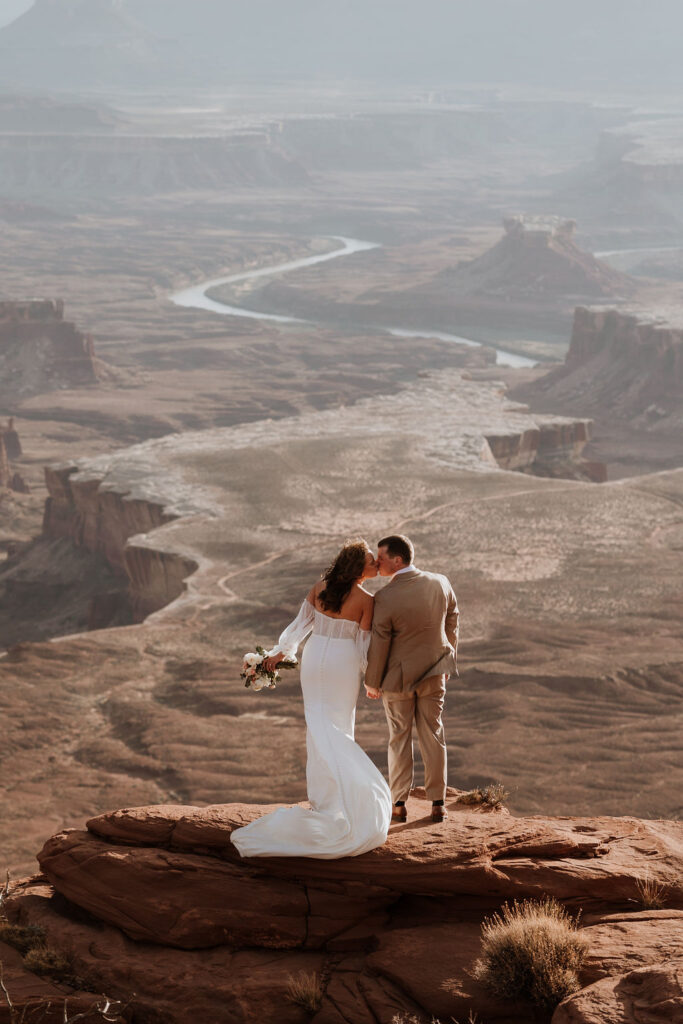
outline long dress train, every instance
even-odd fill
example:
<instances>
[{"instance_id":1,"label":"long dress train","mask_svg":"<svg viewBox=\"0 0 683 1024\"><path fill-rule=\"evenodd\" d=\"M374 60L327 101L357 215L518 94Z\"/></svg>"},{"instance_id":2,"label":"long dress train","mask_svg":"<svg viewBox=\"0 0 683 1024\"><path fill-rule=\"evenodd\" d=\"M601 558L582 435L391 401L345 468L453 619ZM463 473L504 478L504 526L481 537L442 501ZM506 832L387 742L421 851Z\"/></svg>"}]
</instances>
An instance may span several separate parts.
<instances>
[{"instance_id":1,"label":"long dress train","mask_svg":"<svg viewBox=\"0 0 683 1024\"><path fill-rule=\"evenodd\" d=\"M355 710L370 634L353 621L326 616L305 600L297 617L284 632L275 648L287 656L294 656L300 642L312 631L301 660L301 680L307 729L307 791L311 809L296 806L278 809L233 832L230 839L243 857L272 856L297 856L331 859L362 854L385 843L391 818L391 795L385 779L368 756L354 740Z\"/></svg>"}]
</instances>

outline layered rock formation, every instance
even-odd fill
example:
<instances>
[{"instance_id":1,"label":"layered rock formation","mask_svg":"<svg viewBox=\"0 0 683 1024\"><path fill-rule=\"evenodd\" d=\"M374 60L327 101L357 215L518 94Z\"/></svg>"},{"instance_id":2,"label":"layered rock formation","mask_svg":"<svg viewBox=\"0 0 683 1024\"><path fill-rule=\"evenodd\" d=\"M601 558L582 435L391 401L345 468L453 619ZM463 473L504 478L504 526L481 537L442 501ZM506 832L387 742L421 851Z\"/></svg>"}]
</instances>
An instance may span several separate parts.
<instances>
[{"instance_id":1,"label":"layered rock formation","mask_svg":"<svg viewBox=\"0 0 683 1024\"><path fill-rule=\"evenodd\" d=\"M75 973L89 978L91 985L125 1001L133 991L133 1014L179 1024L198 1020L331 1024L390 1023L396 1013L417 1014L419 1020L465 1020L475 1013L496 1024L551 1020L526 1004L497 1001L471 973L480 951L481 919L507 899L553 895L574 912L583 911L581 925L589 947L580 978L581 989L557 1008L552 1024L596 1021L596 1007L603 1007L604 1021L632 1021L606 1012L621 990L637 991L643 1008L667 1007L672 1024L683 1011L679 955L683 936L682 825L629 819L514 818L505 810L491 811L459 805L454 789L448 792L449 820L433 826L423 791L416 790L408 803L408 823L392 828L387 845L361 857L330 861L289 858L242 861L229 842L230 832L270 808L242 805L141 807L104 814L88 822L88 830L59 833L48 841L38 857L44 877L15 884L7 908L12 921L44 927L50 947L68 952ZM288 976L315 971L322 983L321 1002L312 1015L287 999ZM649 911L642 906L642 881L647 878L660 889L667 908Z\"/></svg>"},{"instance_id":2,"label":"layered rock formation","mask_svg":"<svg viewBox=\"0 0 683 1024\"><path fill-rule=\"evenodd\" d=\"M230 186L253 186L304 185L309 179L302 165L287 155L269 133L255 130L222 135L188 136L177 135L159 136L141 134L137 136L98 133L76 138L71 133L0 136L0 190L9 195L31 199L73 197L143 196L197 189L218 190Z\"/></svg>"},{"instance_id":3,"label":"layered rock formation","mask_svg":"<svg viewBox=\"0 0 683 1024\"><path fill-rule=\"evenodd\" d=\"M592 160L577 167L554 196L555 202L590 224L595 236L610 240L614 246L628 248L653 244L660 247L667 238L675 245L679 242L683 225L683 149L681 145L681 117L670 112L665 116L640 112L642 116L618 127L607 128L602 134Z\"/></svg>"},{"instance_id":4,"label":"layered rock formation","mask_svg":"<svg viewBox=\"0 0 683 1024\"><path fill-rule=\"evenodd\" d=\"M523 327L531 330L543 327L553 332L569 321L574 306L579 298L622 297L633 294L633 280L579 248L574 241L575 222L553 217L512 217L504 220L505 234L493 248L472 260L442 271L429 282L412 290L412 302L428 300L434 306L434 315L448 316L448 322L462 324L475 323Z\"/></svg>"},{"instance_id":5,"label":"layered rock formation","mask_svg":"<svg viewBox=\"0 0 683 1024\"><path fill-rule=\"evenodd\" d=\"M14 427L14 420L10 417L5 428L0 424L0 487L4 487L20 493L26 493L29 489L21 474L12 468L11 462L21 457L22 451L19 435Z\"/></svg>"},{"instance_id":6,"label":"layered rock formation","mask_svg":"<svg viewBox=\"0 0 683 1024\"><path fill-rule=\"evenodd\" d=\"M646 424L661 430L674 423L683 424L683 325L650 316L641 311L627 312L614 309L578 307L575 311L570 345L564 365L553 370L532 385L518 390L519 394L536 401L542 398L546 405L551 401L556 408L580 410L585 414L600 414L631 421L641 419Z\"/></svg>"},{"instance_id":7,"label":"layered rock formation","mask_svg":"<svg viewBox=\"0 0 683 1024\"><path fill-rule=\"evenodd\" d=\"M519 301L533 297L539 302L575 295L610 296L632 291L632 283L628 277L578 247L574 239L576 223L555 217L535 218L517 216L504 219L505 235L492 249L468 263L463 264L440 275L452 288L454 296L473 295L491 295Z\"/></svg>"},{"instance_id":8,"label":"layered rock formation","mask_svg":"<svg viewBox=\"0 0 683 1024\"><path fill-rule=\"evenodd\" d=\"M19 435L15 427L14 417L10 417L7 422L6 426L0 425L0 436L8 459L14 460L20 458L22 454L22 449Z\"/></svg>"},{"instance_id":9,"label":"layered rock formation","mask_svg":"<svg viewBox=\"0 0 683 1024\"><path fill-rule=\"evenodd\" d=\"M591 435L592 420L576 420L556 423L540 423L520 433L489 434L486 438L493 457L502 469L531 473L541 476L584 478L603 483L607 478L606 466L601 462L585 460L582 455Z\"/></svg>"},{"instance_id":10,"label":"layered rock formation","mask_svg":"<svg viewBox=\"0 0 683 1024\"><path fill-rule=\"evenodd\" d=\"M73 323L64 320L64 303L60 300L31 300L23 302L0 301L0 390L5 400L15 401L21 397L61 387L76 387L94 384L98 378L98 364L95 358L93 337L80 332Z\"/></svg>"},{"instance_id":11,"label":"layered rock formation","mask_svg":"<svg viewBox=\"0 0 683 1024\"><path fill-rule=\"evenodd\" d=\"M49 495L45 507L43 534L49 538L68 538L78 547L102 556L116 575L128 584L128 598L134 621L141 621L154 611L167 605L184 591L184 579L197 569L197 562L177 551L165 551L162 544L153 547L145 542L146 534L177 518L176 514L166 510L163 504L144 497L131 495L128 488L103 487L101 477L78 472L78 465L62 467L46 467L46 479ZM137 537L137 543L128 543L132 537ZM100 616L93 613L98 626Z\"/></svg>"}]
</instances>

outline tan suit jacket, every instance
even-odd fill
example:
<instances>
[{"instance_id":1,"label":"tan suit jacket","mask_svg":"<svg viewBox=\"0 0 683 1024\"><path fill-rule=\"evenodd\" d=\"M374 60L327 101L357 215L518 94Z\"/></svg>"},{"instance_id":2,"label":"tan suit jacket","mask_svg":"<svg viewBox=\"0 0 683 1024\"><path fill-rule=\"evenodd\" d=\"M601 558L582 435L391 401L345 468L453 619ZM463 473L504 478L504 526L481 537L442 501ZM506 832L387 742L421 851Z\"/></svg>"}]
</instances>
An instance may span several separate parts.
<instances>
[{"instance_id":1,"label":"tan suit jacket","mask_svg":"<svg viewBox=\"0 0 683 1024\"><path fill-rule=\"evenodd\" d=\"M365 681L366 686L381 688L387 693L412 692L421 681L432 676L449 675L457 671L458 608L455 594L449 580L443 575L412 569L395 576L390 583L375 595L373 624Z\"/></svg>"}]
</instances>

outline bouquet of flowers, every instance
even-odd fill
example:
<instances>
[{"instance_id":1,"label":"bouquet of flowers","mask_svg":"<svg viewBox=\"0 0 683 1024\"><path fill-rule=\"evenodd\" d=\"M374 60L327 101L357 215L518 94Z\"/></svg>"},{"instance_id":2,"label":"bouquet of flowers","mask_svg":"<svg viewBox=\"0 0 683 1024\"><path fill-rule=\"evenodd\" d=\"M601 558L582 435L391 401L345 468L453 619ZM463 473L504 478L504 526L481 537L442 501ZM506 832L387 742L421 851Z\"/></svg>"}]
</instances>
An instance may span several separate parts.
<instances>
[{"instance_id":1,"label":"bouquet of flowers","mask_svg":"<svg viewBox=\"0 0 683 1024\"><path fill-rule=\"evenodd\" d=\"M281 678L279 669L296 669L297 659L286 659L280 662L277 670L267 671L264 665L264 661L268 656L263 646L257 645L255 652L244 655L242 671L239 676L245 680L245 687L258 691L264 688L274 689Z\"/></svg>"}]
</instances>

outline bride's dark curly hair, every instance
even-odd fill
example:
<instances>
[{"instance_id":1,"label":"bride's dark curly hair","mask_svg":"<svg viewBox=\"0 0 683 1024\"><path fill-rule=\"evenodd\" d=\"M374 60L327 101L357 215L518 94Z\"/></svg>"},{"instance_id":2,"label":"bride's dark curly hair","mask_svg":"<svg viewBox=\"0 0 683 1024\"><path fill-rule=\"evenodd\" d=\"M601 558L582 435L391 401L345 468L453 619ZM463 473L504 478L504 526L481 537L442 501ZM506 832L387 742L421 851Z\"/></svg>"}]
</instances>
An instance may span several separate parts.
<instances>
[{"instance_id":1,"label":"bride's dark curly hair","mask_svg":"<svg viewBox=\"0 0 683 1024\"><path fill-rule=\"evenodd\" d=\"M350 592L353 585L359 580L363 573L367 555L370 550L366 540L358 539L346 543L339 552L334 562L328 568L322 577L326 585L317 596L323 610L339 613L345 600Z\"/></svg>"}]
</instances>

